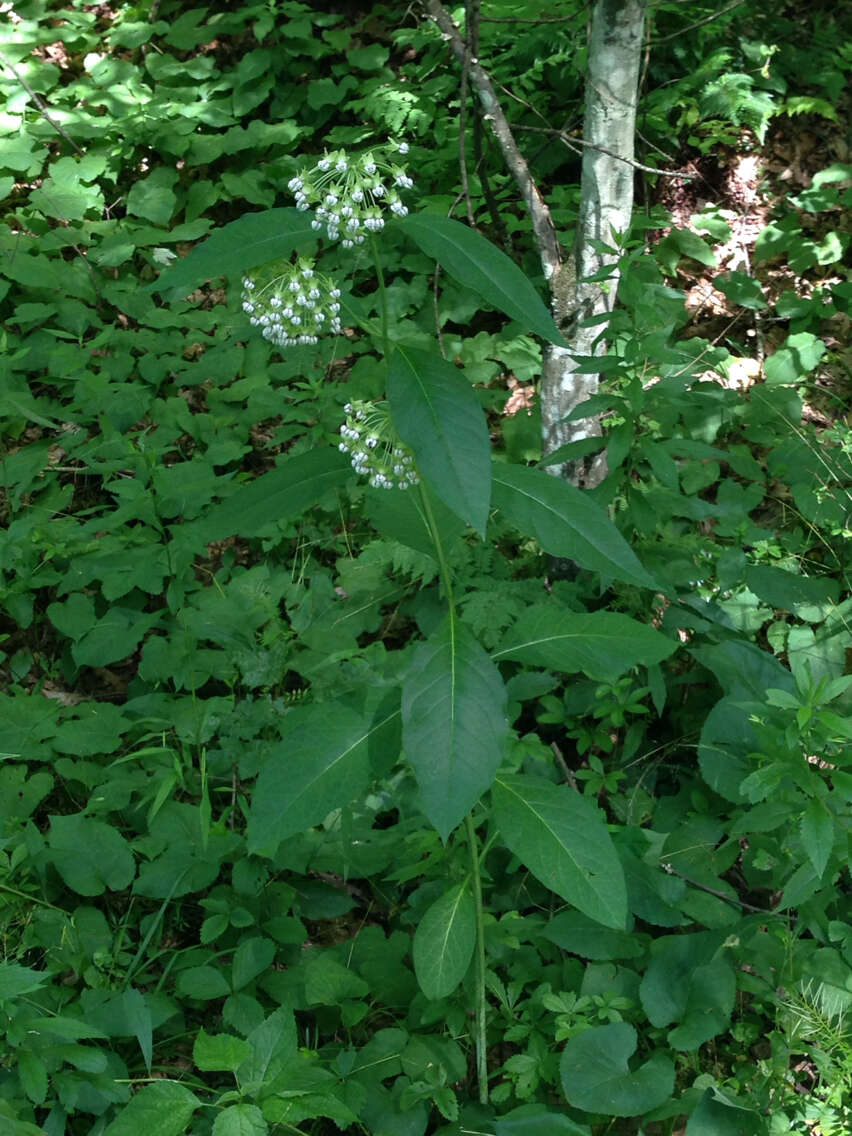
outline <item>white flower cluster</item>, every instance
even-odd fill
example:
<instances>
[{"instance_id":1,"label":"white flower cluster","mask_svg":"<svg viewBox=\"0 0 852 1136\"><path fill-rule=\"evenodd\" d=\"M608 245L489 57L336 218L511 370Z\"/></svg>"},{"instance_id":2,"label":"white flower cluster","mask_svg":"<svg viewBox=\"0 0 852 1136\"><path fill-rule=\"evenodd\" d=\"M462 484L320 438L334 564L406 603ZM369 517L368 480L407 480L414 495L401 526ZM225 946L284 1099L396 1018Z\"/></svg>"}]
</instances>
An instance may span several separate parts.
<instances>
[{"instance_id":1,"label":"white flower cluster","mask_svg":"<svg viewBox=\"0 0 852 1136\"><path fill-rule=\"evenodd\" d=\"M404 489L419 483L412 452L401 443L392 426L387 403L372 403L361 401L345 405L346 419L340 428L341 440L339 450L350 455L355 473L369 476L369 484L375 488Z\"/></svg>"},{"instance_id":2,"label":"white flower cluster","mask_svg":"<svg viewBox=\"0 0 852 1136\"><path fill-rule=\"evenodd\" d=\"M243 278L242 307L252 325L260 328L264 337L279 347L316 344L320 334L336 334L341 331L340 310L340 291L331 278L316 273L313 259L302 257L296 264L287 266L284 272L265 280L262 275Z\"/></svg>"},{"instance_id":3,"label":"white flower cluster","mask_svg":"<svg viewBox=\"0 0 852 1136\"><path fill-rule=\"evenodd\" d=\"M379 232L384 227L383 206L401 218L409 211L401 200L398 191L413 188L414 182L397 159L408 153L407 142L391 143L384 149L371 151L351 159L344 150L326 152L313 168L302 171L288 182L288 188L294 193L297 208L304 211L313 208L316 215L311 226L318 231L324 226L329 240L341 239L344 249L363 242L367 233Z\"/></svg>"}]
</instances>

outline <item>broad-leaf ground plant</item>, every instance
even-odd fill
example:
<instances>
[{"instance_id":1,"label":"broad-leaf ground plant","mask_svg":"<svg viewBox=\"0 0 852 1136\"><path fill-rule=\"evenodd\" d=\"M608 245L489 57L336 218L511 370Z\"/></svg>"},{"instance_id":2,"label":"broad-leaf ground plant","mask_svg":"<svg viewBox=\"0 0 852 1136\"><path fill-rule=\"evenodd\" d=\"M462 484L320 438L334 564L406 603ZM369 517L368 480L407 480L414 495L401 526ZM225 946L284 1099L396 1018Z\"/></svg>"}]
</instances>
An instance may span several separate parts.
<instances>
[{"instance_id":1,"label":"broad-leaf ground plant","mask_svg":"<svg viewBox=\"0 0 852 1136\"><path fill-rule=\"evenodd\" d=\"M0 124L0 174L8 197L2 225L2 671L0 761L0 1122L12 1136L209 1136L349 1132L375 1136L675 1133L848 1132L852 1102L852 904L848 869L852 791L849 558L852 439L842 417L818 436L801 416L821 366L842 362L825 322L849 315L849 284L841 267L852 170L838 162L777 212L757 243L755 260L823 274L816 289L772 295L744 271L724 282L734 302L789 331L747 393L730 380L750 362L745 343L681 337L688 313L672 279L680 256L714 255L699 237L648 250L641 225L619 239L619 303L608 332L607 386L583 412L603 413L608 479L586 494L546 472L533 419L504 417L498 374L533 379L543 342L562 342L531 277L488 237L451 218L453 172L438 174L448 79L424 50L423 91L414 92L390 50L433 33L397 26L391 35L296 2L207 8L52 6L19 4L2 36L6 104Z\"/></svg>"}]
</instances>

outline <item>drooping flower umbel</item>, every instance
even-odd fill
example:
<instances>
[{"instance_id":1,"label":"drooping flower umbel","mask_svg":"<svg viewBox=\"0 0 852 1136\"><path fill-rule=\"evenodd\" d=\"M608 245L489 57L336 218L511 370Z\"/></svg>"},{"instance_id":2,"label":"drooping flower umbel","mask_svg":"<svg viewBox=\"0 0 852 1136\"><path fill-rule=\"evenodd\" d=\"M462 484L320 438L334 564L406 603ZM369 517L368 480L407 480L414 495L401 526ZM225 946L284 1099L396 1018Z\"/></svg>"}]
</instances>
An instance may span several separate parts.
<instances>
[{"instance_id":1,"label":"drooping flower umbel","mask_svg":"<svg viewBox=\"0 0 852 1136\"><path fill-rule=\"evenodd\" d=\"M263 269L243 279L242 306L252 325L260 328L264 337L279 347L316 344L320 334L338 334L341 329L339 300L341 293L332 279L316 272L313 259L301 256L297 262L286 266L282 272L277 264L275 270Z\"/></svg>"},{"instance_id":2,"label":"drooping flower umbel","mask_svg":"<svg viewBox=\"0 0 852 1136\"><path fill-rule=\"evenodd\" d=\"M412 452L398 438L391 422L388 404L357 401L345 405L346 419L340 428L341 441L338 446L340 450L351 455L351 462L356 473L368 476L370 485L375 488L404 489L419 483Z\"/></svg>"},{"instance_id":3,"label":"drooping flower umbel","mask_svg":"<svg viewBox=\"0 0 852 1136\"><path fill-rule=\"evenodd\" d=\"M303 170L288 182L288 188L294 193L297 209L304 210L313 209L315 214L312 227L319 232L324 226L329 240L341 239L343 247L350 248L363 242L367 233L376 233L384 227L383 207L402 217L409 211L400 198L398 190L412 188L414 183L399 161L409 150L406 142L392 143L352 158L343 150L328 151L312 168Z\"/></svg>"}]
</instances>

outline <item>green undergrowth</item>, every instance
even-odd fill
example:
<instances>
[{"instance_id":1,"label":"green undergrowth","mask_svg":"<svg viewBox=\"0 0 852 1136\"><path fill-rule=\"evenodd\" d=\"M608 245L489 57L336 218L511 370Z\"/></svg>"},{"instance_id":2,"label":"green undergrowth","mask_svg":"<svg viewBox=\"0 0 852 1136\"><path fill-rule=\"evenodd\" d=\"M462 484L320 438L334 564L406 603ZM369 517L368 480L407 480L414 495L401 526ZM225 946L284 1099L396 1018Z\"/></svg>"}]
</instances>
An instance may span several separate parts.
<instances>
[{"instance_id":1,"label":"green undergrowth","mask_svg":"<svg viewBox=\"0 0 852 1136\"><path fill-rule=\"evenodd\" d=\"M734 380L758 368L742 340L684 337L689 315L672 278L683 255L712 266L727 223L709 211L649 252L640 226L621 244L622 277L598 399L605 431L557 460L606 449L609 477L585 495L546 473L535 413L505 417L506 377L534 381L544 340L561 340L537 291L527 225L496 170L493 180L513 258L447 214L456 192L453 78L435 29L381 9L346 15L295 2L187 7L166 3L104 8L20 3L0 35L0 180L6 199L0 232L2 530L0 534L0 1127L11 1136L253 1136L341 1131L386 1136L673 1134L725 1136L847 1131L852 1105L852 922L849 871L852 776L849 657L852 435L840 412L849 393L835 377L836 425L816 432L802 412L825 374L842 375L843 354L825 328L850 314L845 269L851 167L833 164L779 210L758 240L755 259L813 275L815 286L772 297L745 271L718 281L732 303L787 334L748 391ZM693 129L696 147L763 114L828 113L818 104L849 60L823 36L811 88L796 88L796 20L778 24L778 53L753 51L734 19L766 26L748 5L661 61L646 107L654 130ZM295 208L288 182L328 152L382 153L388 136L411 143L394 157L417 181L374 239L346 250ZM306 267L312 257L340 290L342 333L278 348L251 326L245 298ZM482 25L498 69L545 107L583 60L572 48L586 17L510 39L505 24ZM418 471L407 490L372 485L352 467L362 441L339 431L372 413L364 467ZM694 43L716 42L717 73L696 104L664 71L688 72ZM557 223L569 225L577 190L554 188ZM678 30L681 5L661 5L657 30ZM500 232L477 181L473 198L487 231ZM559 179L548 153L538 173Z\"/></svg>"}]
</instances>

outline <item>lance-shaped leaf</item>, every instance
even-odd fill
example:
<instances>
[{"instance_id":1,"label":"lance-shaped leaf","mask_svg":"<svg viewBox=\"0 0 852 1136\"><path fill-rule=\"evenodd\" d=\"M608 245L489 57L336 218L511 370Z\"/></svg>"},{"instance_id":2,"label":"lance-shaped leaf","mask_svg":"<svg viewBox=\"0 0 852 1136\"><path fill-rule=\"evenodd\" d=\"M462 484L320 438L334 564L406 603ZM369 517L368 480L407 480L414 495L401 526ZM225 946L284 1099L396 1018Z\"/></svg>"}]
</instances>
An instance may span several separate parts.
<instances>
[{"instance_id":1,"label":"lance-shaped leaf","mask_svg":"<svg viewBox=\"0 0 852 1136\"><path fill-rule=\"evenodd\" d=\"M419 246L427 255L437 260L450 276L477 293L488 303L518 321L528 330L557 345L567 346L549 312L524 272L507 256L491 242L466 225L445 217L436 215L411 214L398 224Z\"/></svg>"},{"instance_id":2,"label":"lance-shaped leaf","mask_svg":"<svg viewBox=\"0 0 852 1136\"><path fill-rule=\"evenodd\" d=\"M501 674L469 629L451 615L431 637L417 649L402 690L403 747L417 777L423 811L444 840L492 783L504 755L508 727L505 712L506 694Z\"/></svg>"},{"instance_id":3,"label":"lance-shaped leaf","mask_svg":"<svg viewBox=\"0 0 852 1136\"><path fill-rule=\"evenodd\" d=\"M389 368L387 387L393 424L400 438L414 453L418 470L434 492L453 512L483 535L487 521L491 489L490 444L486 419L472 388L462 372L436 354L397 346Z\"/></svg>"},{"instance_id":4,"label":"lance-shaped leaf","mask_svg":"<svg viewBox=\"0 0 852 1136\"><path fill-rule=\"evenodd\" d=\"M452 993L464 977L473 955L476 935L476 920L474 903L466 881L451 888L429 907L418 924L413 943L413 958L415 973L421 989L427 998L434 999L445 997Z\"/></svg>"},{"instance_id":5,"label":"lance-shaped leaf","mask_svg":"<svg viewBox=\"0 0 852 1136\"><path fill-rule=\"evenodd\" d=\"M651 627L618 612L578 613L545 604L530 607L512 627L500 649L492 654L494 660L508 659L567 673L583 672L592 679L604 680L616 677L638 664L649 666L658 663L676 650L679 645Z\"/></svg>"},{"instance_id":6,"label":"lance-shaped leaf","mask_svg":"<svg viewBox=\"0 0 852 1136\"><path fill-rule=\"evenodd\" d=\"M620 1117L638 1116L662 1105L670 1096L674 1087L674 1066L668 1057L657 1053L633 1072L627 1062L637 1048L637 1031L624 1021L589 1029L569 1039L562 1054L560 1068L562 1087L569 1104L582 1110Z\"/></svg>"},{"instance_id":7,"label":"lance-shaped leaf","mask_svg":"<svg viewBox=\"0 0 852 1136\"><path fill-rule=\"evenodd\" d=\"M210 509L197 527L207 541L237 534L246 537L254 535L262 528L279 520L296 517L318 501L328 490L345 482L352 470L343 453L329 447L312 450L286 460L274 470L237 489L231 497Z\"/></svg>"},{"instance_id":8,"label":"lance-shaped leaf","mask_svg":"<svg viewBox=\"0 0 852 1136\"><path fill-rule=\"evenodd\" d=\"M496 820L506 845L542 883L595 921L618 930L626 929L628 909L625 879L618 856L601 813L590 801L569 787L556 785L544 779L525 775L502 775L495 781L492 796Z\"/></svg>"},{"instance_id":9,"label":"lance-shaped leaf","mask_svg":"<svg viewBox=\"0 0 852 1136\"><path fill-rule=\"evenodd\" d=\"M562 480L541 471L521 466L494 463L493 471L492 502L519 532L534 537L548 554L571 559L583 567L629 583L658 590L659 586L646 570L604 510L584 493Z\"/></svg>"},{"instance_id":10,"label":"lance-shaped leaf","mask_svg":"<svg viewBox=\"0 0 852 1136\"><path fill-rule=\"evenodd\" d=\"M207 240L196 246L188 256L175 262L160 274L147 290L183 297L206 280L223 276L238 276L260 265L279 258L288 257L296 249L303 252L313 249L317 241L317 233L311 229L311 215L291 207L248 214L214 232Z\"/></svg>"},{"instance_id":11,"label":"lance-shaped leaf","mask_svg":"<svg viewBox=\"0 0 852 1136\"><path fill-rule=\"evenodd\" d=\"M384 729L387 723L379 716L363 717L353 711L338 705L332 710L325 704L313 704L291 710L285 720L282 738L271 750L259 774L250 810L247 835L249 852L253 853L275 846L280 842L322 821L329 812L348 803L368 784L372 776L370 745L373 734Z\"/></svg>"}]
</instances>

